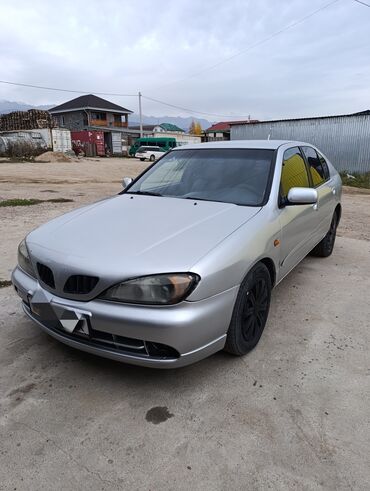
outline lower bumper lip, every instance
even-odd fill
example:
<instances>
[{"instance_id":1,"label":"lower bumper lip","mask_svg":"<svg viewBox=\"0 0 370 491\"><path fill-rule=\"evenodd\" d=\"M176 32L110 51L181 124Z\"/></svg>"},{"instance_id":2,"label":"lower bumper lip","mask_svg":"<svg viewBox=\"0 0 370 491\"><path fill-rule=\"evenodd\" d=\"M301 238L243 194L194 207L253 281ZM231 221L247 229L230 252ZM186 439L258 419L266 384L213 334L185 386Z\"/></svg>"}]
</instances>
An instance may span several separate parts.
<instances>
[{"instance_id":1,"label":"lower bumper lip","mask_svg":"<svg viewBox=\"0 0 370 491\"><path fill-rule=\"evenodd\" d=\"M24 303L23 307L26 314L46 332L58 340L74 348L115 360L143 366L165 368L185 366L200 360L222 349L225 343L227 330L229 325L238 288L236 287L213 297L197 302L186 302L166 307L148 307L119 304L97 300L86 302L79 302L57 297L42 289L37 280L28 276L17 267L12 273L12 281ZM159 357L125 352L100 346L65 331L60 327L56 329L30 310L29 303L37 292L41 293L48 305L81 313L83 317L88 317L93 329L106 334L165 345L178 351L179 357Z\"/></svg>"}]
</instances>

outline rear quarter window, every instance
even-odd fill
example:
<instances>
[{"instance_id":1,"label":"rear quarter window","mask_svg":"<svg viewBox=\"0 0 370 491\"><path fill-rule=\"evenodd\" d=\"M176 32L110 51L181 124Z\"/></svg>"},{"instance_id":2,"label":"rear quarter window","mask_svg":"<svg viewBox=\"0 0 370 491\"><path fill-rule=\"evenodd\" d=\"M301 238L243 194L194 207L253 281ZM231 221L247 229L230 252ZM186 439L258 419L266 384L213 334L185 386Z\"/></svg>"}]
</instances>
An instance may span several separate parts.
<instances>
[{"instance_id":1,"label":"rear quarter window","mask_svg":"<svg viewBox=\"0 0 370 491\"><path fill-rule=\"evenodd\" d=\"M327 164L325 160L322 156L320 157L316 150L311 147L301 147L304 153L307 161L313 185L315 187L319 186L326 181L329 177L329 173Z\"/></svg>"}]
</instances>

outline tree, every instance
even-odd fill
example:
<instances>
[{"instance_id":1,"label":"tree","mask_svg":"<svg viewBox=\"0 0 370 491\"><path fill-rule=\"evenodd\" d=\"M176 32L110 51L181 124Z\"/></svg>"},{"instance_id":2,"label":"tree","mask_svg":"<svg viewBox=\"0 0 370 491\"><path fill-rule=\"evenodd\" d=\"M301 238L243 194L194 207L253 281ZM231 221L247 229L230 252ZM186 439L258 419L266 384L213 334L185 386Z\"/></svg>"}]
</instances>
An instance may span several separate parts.
<instances>
[{"instance_id":1,"label":"tree","mask_svg":"<svg viewBox=\"0 0 370 491\"><path fill-rule=\"evenodd\" d=\"M189 131L190 134L200 136L202 133L202 129L201 125L198 121L192 120L192 122L190 126Z\"/></svg>"}]
</instances>

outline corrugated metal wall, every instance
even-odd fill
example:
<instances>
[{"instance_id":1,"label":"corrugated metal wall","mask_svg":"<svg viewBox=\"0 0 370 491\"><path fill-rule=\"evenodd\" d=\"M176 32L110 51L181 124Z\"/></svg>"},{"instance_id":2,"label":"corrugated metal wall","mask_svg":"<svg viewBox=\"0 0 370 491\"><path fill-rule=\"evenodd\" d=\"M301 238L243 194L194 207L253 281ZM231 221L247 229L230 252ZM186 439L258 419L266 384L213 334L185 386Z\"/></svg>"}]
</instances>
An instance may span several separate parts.
<instances>
[{"instance_id":1,"label":"corrugated metal wall","mask_svg":"<svg viewBox=\"0 0 370 491\"><path fill-rule=\"evenodd\" d=\"M265 139L282 139L303 141L317 146L329 159L338 170L346 170L350 172L370 172L370 114L360 116L339 116L335 117L267 122L253 124L231 125L231 140L242 140Z\"/></svg>"}]
</instances>

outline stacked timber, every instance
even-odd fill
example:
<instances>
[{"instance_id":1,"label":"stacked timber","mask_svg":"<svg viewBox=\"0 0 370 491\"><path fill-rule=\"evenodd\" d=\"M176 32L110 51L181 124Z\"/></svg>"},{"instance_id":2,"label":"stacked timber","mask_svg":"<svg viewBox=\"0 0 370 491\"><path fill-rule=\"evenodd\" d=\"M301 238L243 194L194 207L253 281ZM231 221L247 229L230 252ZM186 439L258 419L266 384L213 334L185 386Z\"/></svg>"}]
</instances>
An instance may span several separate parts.
<instances>
[{"instance_id":1,"label":"stacked timber","mask_svg":"<svg viewBox=\"0 0 370 491\"><path fill-rule=\"evenodd\" d=\"M17 111L6 114L0 115L0 131L7 131L28 130L37 129L52 128L55 126L54 121L51 115L48 111L33 109L26 111Z\"/></svg>"}]
</instances>

